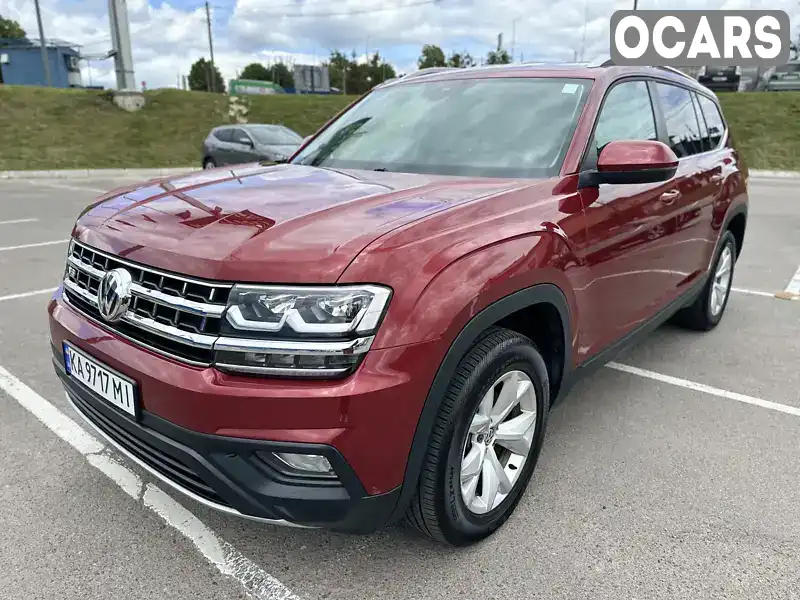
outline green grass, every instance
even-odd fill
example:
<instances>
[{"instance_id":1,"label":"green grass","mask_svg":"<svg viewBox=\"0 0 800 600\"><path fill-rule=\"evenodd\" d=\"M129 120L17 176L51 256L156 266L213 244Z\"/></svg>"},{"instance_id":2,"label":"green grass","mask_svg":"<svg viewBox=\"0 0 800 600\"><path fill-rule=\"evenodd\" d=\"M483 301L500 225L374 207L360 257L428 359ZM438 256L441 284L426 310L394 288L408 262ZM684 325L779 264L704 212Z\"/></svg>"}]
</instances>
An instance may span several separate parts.
<instances>
[{"instance_id":1,"label":"green grass","mask_svg":"<svg viewBox=\"0 0 800 600\"><path fill-rule=\"evenodd\" d=\"M747 93L723 93L718 95L737 146L741 151L749 168L754 169L787 170L800 170L800 92L751 92Z\"/></svg>"},{"instance_id":2,"label":"green grass","mask_svg":"<svg viewBox=\"0 0 800 600\"><path fill-rule=\"evenodd\" d=\"M146 108L134 113L128 113L116 107L102 91L80 90L62 90L32 87L0 85L0 170L46 169L162 167L199 165L201 145L211 127L229 122L227 96L200 92L185 92L177 90L160 90L146 93ZM249 122L282 123L303 135L311 134L351 101L353 97L331 96L287 96L250 97Z\"/></svg>"},{"instance_id":3,"label":"green grass","mask_svg":"<svg viewBox=\"0 0 800 600\"><path fill-rule=\"evenodd\" d=\"M229 122L227 96L197 92L162 90L147 92L145 109L129 114L114 106L105 92L0 85L0 170L158 167L199 165L201 144L211 127ZM750 168L800 170L800 93L741 93L721 94L720 98L735 138ZM286 96L249 97L250 111L247 119L251 122L283 123L304 136L312 133L351 101L352 97L332 96Z\"/></svg>"}]
</instances>

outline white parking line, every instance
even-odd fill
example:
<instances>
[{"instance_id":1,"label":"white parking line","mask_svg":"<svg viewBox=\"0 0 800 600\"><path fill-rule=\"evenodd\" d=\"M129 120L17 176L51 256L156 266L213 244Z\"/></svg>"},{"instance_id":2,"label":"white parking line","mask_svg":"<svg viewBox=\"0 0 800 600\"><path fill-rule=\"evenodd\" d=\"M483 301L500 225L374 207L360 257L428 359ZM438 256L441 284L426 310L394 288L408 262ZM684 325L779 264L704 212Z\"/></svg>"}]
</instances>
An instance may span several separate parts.
<instances>
[{"instance_id":1,"label":"white parking line","mask_svg":"<svg viewBox=\"0 0 800 600\"><path fill-rule=\"evenodd\" d=\"M0 296L0 302L9 300L20 299L43 294L49 294L53 292L59 288L47 288L21 293L8 295L4 296Z\"/></svg>"},{"instance_id":2,"label":"white parking line","mask_svg":"<svg viewBox=\"0 0 800 600\"><path fill-rule=\"evenodd\" d=\"M740 288L735 287L731 287L732 292L740 293L750 295L774 298L776 294L767 292Z\"/></svg>"},{"instance_id":3,"label":"white parking line","mask_svg":"<svg viewBox=\"0 0 800 600\"><path fill-rule=\"evenodd\" d=\"M0 221L0 225L22 224L23 223L37 222L40 219L36 218L28 218L24 219L18 219L12 220Z\"/></svg>"},{"instance_id":4,"label":"white parking line","mask_svg":"<svg viewBox=\"0 0 800 600\"><path fill-rule=\"evenodd\" d=\"M44 242L34 243L14 246L0 247L0 252L16 250L39 247L52 245L61 244L69 242L69 238L64 240L59 240Z\"/></svg>"},{"instance_id":5,"label":"white parking line","mask_svg":"<svg viewBox=\"0 0 800 600\"><path fill-rule=\"evenodd\" d=\"M25 180L25 182L31 185L38 186L77 191L89 192L103 194L111 190L80 186L60 183L46 182L30 180Z\"/></svg>"},{"instance_id":6,"label":"white parking line","mask_svg":"<svg viewBox=\"0 0 800 600\"><path fill-rule=\"evenodd\" d=\"M785 289L785 293L790 294L796 295L800 295L800 267L799 267Z\"/></svg>"},{"instance_id":7,"label":"white parking line","mask_svg":"<svg viewBox=\"0 0 800 600\"><path fill-rule=\"evenodd\" d=\"M0 390L4 391L58 436L82 454L90 464L106 475L127 494L160 517L165 523L176 530L194 544L207 560L221 573L236 580L250 596L259 600L298 600L300 599L281 583L220 538L192 513L157 486L149 483L145 485L139 476L117 460L111 450L0 365Z\"/></svg>"},{"instance_id":8,"label":"white parking line","mask_svg":"<svg viewBox=\"0 0 800 600\"><path fill-rule=\"evenodd\" d=\"M612 362L606 365L608 368L673 385L697 391L723 398L757 406L795 416L800 416L800 407L796 407L773 402L750 396L717 388L703 384L623 364Z\"/></svg>"}]
</instances>

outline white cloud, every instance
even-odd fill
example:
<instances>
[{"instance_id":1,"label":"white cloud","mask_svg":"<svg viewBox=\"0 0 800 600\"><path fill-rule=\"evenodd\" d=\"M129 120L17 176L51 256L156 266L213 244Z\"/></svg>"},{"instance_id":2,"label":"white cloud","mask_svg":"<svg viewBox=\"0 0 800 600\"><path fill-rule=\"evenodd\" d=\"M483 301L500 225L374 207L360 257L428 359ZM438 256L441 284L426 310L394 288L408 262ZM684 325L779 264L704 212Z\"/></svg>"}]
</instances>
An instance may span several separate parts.
<instances>
[{"instance_id":1,"label":"white cloud","mask_svg":"<svg viewBox=\"0 0 800 600\"><path fill-rule=\"evenodd\" d=\"M440 44L447 52L466 50L479 59L495 46L498 33L503 33L505 47L528 60L572 60L576 52L589 59L608 52L608 20L615 9L632 8L632 1L590 0L584 3L573 0L446 0L424 5L416 0L322 0L284 0L276 2L261 0L232 0L227 8L216 8L213 12L215 57L225 79L230 79L249 62L281 59L304 64L325 58L331 50L356 51L359 56L377 49L403 73L413 69L422 43ZM187 74L192 61L208 55L205 12L200 3L186 0L150 4L154 0L127 0L137 81L146 81L149 88L176 85L179 74ZM42 5L46 36L85 45L84 52L98 54L111 48L106 4L89 0L50 0ZM639 0L639 9L722 8L785 9L795 21L800 17L800 8L795 0ZM0 0L0 14L18 20L31 36L36 37L36 23L30 0ZM113 62L92 62L92 83L114 86ZM390 8L405 5L404 9L375 11L376 7ZM88 83L88 71L84 68L84 81Z\"/></svg>"}]
</instances>

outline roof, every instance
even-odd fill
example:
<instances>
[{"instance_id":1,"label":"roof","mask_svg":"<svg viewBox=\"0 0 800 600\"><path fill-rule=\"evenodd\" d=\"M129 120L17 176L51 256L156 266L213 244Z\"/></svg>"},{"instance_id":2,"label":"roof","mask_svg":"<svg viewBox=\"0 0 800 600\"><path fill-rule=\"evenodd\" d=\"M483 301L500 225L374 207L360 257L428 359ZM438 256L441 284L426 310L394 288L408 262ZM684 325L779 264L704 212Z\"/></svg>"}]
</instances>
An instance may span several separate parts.
<instances>
[{"instance_id":1,"label":"roof","mask_svg":"<svg viewBox=\"0 0 800 600\"><path fill-rule=\"evenodd\" d=\"M557 63L533 62L463 68L451 67L439 67L420 70L399 78L385 82L383 85L395 85L418 80L435 81L453 79L509 77L565 77L589 79L599 79L612 81L626 75L655 76L683 83L688 83L707 92L706 88L700 84L692 77L672 67L656 66L618 66L609 61L598 62L592 63Z\"/></svg>"}]
</instances>

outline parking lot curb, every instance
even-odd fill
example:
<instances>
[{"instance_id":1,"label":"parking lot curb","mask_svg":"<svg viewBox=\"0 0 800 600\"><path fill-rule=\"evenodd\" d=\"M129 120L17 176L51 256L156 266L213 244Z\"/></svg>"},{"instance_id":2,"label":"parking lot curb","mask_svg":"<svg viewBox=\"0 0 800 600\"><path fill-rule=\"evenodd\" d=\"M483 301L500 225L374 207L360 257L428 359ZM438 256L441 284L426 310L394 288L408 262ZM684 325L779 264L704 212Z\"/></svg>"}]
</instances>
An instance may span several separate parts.
<instances>
[{"instance_id":1,"label":"parking lot curb","mask_svg":"<svg viewBox=\"0 0 800 600\"><path fill-rule=\"evenodd\" d=\"M800 178L800 172L796 171L784 171L762 170L750 170L749 172L751 177L758 178Z\"/></svg>"},{"instance_id":2,"label":"parking lot curb","mask_svg":"<svg viewBox=\"0 0 800 600\"><path fill-rule=\"evenodd\" d=\"M198 167L183 167L181 168L141 169L87 169L65 170L28 170L0 171L0 179L74 179L97 178L136 177L148 178L164 176L179 175L200 170Z\"/></svg>"}]
</instances>

